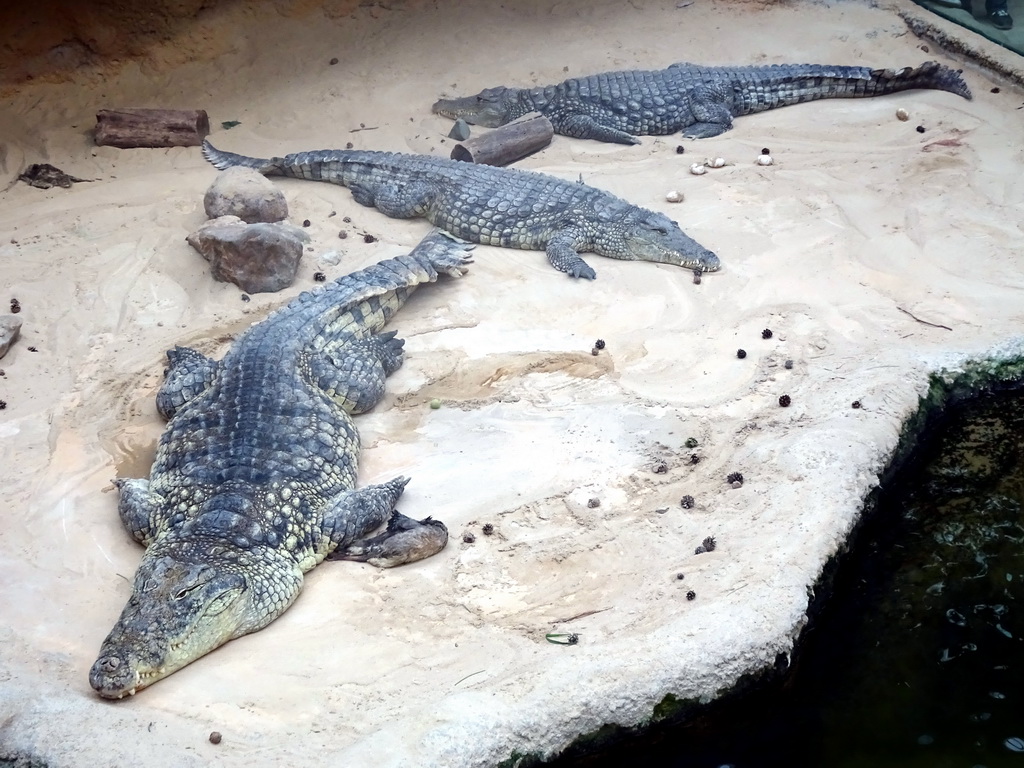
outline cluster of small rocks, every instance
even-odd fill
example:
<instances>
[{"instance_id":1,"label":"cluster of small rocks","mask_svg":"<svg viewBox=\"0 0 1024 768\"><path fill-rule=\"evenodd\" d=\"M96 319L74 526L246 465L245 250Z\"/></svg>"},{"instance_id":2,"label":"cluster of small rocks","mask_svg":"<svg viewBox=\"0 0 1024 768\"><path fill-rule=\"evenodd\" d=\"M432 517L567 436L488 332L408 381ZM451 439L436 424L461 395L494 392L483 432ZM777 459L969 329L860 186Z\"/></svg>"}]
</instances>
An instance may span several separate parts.
<instances>
[{"instance_id":1,"label":"cluster of small rocks","mask_svg":"<svg viewBox=\"0 0 1024 768\"><path fill-rule=\"evenodd\" d=\"M289 210L283 193L261 174L249 168L233 167L220 173L204 196L204 208L210 220L187 237L187 242L209 261L214 279L234 283L247 293L274 292L290 286L295 280L304 245L310 237L300 229L285 222Z\"/></svg>"}]
</instances>

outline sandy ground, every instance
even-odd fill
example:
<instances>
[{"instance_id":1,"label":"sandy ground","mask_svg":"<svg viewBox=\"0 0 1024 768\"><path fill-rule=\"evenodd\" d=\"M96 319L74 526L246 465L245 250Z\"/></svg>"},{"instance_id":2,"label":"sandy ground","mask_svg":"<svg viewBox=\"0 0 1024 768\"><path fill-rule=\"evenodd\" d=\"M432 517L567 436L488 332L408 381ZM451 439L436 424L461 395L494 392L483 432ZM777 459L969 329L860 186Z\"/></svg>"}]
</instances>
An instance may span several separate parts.
<instances>
[{"instance_id":1,"label":"sandy ground","mask_svg":"<svg viewBox=\"0 0 1024 768\"><path fill-rule=\"evenodd\" d=\"M715 64L809 62L905 66L932 59L965 66L910 35L895 13L855 3L781 5L579 0L536 11L531 3L369 4L350 14L267 5L208 12L190 32L218 55L172 68L173 45L106 77L21 87L0 109L4 184L30 162L49 162L93 182L45 192L19 183L0 195L0 300L21 300L24 338L1 363L0 484L4 492L0 545L0 744L63 765L279 765L485 766L518 752L551 753L606 722L637 724L666 694L705 699L790 651L820 567L841 545L932 371L1018 342L1024 325L1024 168L1019 91L967 67L975 101L929 90L870 100L820 102L739 119L733 132L676 150L674 136L625 147L562 139L521 165L592 184L668 214L724 260L724 270L695 286L686 270L590 257L599 279L575 282L549 268L542 253L480 248L469 276L421 290L391 324L407 341L407 360L378 409L358 419L364 442L361 482L411 475L402 511L443 518L454 538L436 558L390 571L334 562L314 570L298 603L268 629L230 644L126 702L102 702L88 686L87 672L125 600L142 551L119 526L111 477L146 475L161 428L153 403L167 347L187 343L217 354L229 338L308 285L319 268L334 277L407 249L429 229L423 221L395 221L357 205L342 187L280 180L296 223L309 218L313 245L291 290L242 302L237 287L215 281L183 238L203 221L202 194L216 174L195 149L125 150L93 147L89 134L96 108L124 106L207 108L218 147L256 156L340 146L448 154L447 122L428 113L434 98L501 84L546 84L576 74L689 60ZM705 155L733 163L699 178L686 168ZM578 632L575 648L546 643L550 631ZM344 253L339 267L323 267L317 256L333 249ZM762 169L752 162L766 145L778 164ZM692 554L706 535L718 537L715 553ZM733 490L724 477L738 470L747 482ZM663 201L670 188L685 193L681 205Z\"/></svg>"}]
</instances>

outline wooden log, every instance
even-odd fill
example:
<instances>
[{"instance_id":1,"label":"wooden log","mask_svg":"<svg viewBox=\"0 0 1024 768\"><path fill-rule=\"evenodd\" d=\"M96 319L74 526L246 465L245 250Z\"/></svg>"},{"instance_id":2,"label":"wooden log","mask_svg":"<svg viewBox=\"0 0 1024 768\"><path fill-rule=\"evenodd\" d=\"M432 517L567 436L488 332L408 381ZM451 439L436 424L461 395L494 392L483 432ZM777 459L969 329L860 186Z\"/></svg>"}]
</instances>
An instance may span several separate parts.
<instances>
[{"instance_id":1,"label":"wooden log","mask_svg":"<svg viewBox=\"0 0 1024 768\"><path fill-rule=\"evenodd\" d=\"M500 166L507 165L542 149L550 144L554 131L549 119L539 113L530 113L515 121L468 140L455 146L451 153L451 159L481 164Z\"/></svg>"},{"instance_id":2,"label":"wooden log","mask_svg":"<svg viewBox=\"0 0 1024 768\"><path fill-rule=\"evenodd\" d=\"M209 119L205 110L133 109L101 110L97 113L97 123L94 137L96 145L125 148L152 147L199 146L210 131Z\"/></svg>"}]
</instances>

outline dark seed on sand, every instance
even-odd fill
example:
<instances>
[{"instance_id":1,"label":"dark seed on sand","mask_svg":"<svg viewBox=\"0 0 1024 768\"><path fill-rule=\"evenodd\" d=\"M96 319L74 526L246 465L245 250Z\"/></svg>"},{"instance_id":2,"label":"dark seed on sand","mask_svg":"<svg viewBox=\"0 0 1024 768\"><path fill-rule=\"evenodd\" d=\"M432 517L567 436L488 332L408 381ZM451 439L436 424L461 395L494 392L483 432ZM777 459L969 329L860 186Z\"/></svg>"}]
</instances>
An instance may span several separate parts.
<instances>
[{"instance_id":1,"label":"dark seed on sand","mask_svg":"<svg viewBox=\"0 0 1024 768\"><path fill-rule=\"evenodd\" d=\"M779 405L782 407L789 407L791 404L791 396L784 394L779 397Z\"/></svg>"},{"instance_id":2,"label":"dark seed on sand","mask_svg":"<svg viewBox=\"0 0 1024 768\"><path fill-rule=\"evenodd\" d=\"M215 744L215 745L221 743L222 739L222 734L216 731L210 732L209 739L210 743Z\"/></svg>"},{"instance_id":3,"label":"dark seed on sand","mask_svg":"<svg viewBox=\"0 0 1024 768\"><path fill-rule=\"evenodd\" d=\"M333 65L337 65L339 63L339 59L336 57L330 59L329 64L333 66Z\"/></svg>"},{"instance_id":4,"label":"dark seed on sand","mask_svg":"<svg viewBox=\"0 0 1024 768\"><path fill-rule=\"evenodd\" d=\"M16 314L21 311L21 306L19 300L16 298L12 298L10 301L10 309L11 313Z\"/></svg>"},{"instance_id":5,"label":"dark seed on sand","mask_svg":"<svg viewBox=\"0 0 1024 768\"><path fill-rule=\"evenodd\" d=\"M377 241L376 237L370 234L364 234L363 239L365 243L373 243Z\"/></svg>"},{"instance_id":6,"label":"dark seed on sand","mask_svg":"<svg viewBox=\"0 0 1024 768\"><path fill-rule=\"evenodd\" d=\"M6 409L7 405L6 401L2 400L0 400L0 410L2 410Z\"/></svg>"},{"instance_id":7,"label":"dark seed on sand","mask_svg":"<svg viewBox=\"0 0 1024 768\"><path fill-rule=\"evenodd\" d=\"M242 302L249 302L250 300L250 296L246 294L242 293L240 297Z\"/></svg>"},{"instance_id":8,"label":"dark seed on sand","mask_svg":"<svg viewBox=\"0 0 1024 768\"><path fill-rule=\"evenodd\" d=\"M698 447L698 442L696 438L690 437L685 442L685 447L692 449Z\"/></svg>"},{"instance_id":9,"label":"dark seed on sand","mask_svg":"<svg viewBox=\"0 0 1024 768\"><path fill-rule=\"evenodd\" d=\"M787 359L784 363L784 368L788 370L792 369L794 364L792 359Z\"/></svg>"},{"instance_id":10,"label":"dark seed on sand","mask_svg":"<svg viewBox=\"0 0 1024 768\"><path fill-rule=\"evenodd\" d=\"M311 226L311 222L309 219L305 219L302 224L303 227L307 228Z\"/></svg>"},{"instance_id":11,"label":"dark seed on sand","mask_svg":"<svg viewBox=\"0 0 1024 768\"><path fill-rule=\"evenodd\" d=\"M603 350L606 346L606 342L602 339L597 339L595 342L594 347L599 350Z\"/></svg>"},{"instance_id":12,"label":"dark seed on sand","mask_svg":"<svg viewBox=\"0 0 1024 768\"><path fill-rule=\"evenodd\" d=\"M675 152L680 155L685 153L685 147L682 145L677 145Z\"/></svg>"},{"instance_id":13,"label":"dark seed on sand","mask_svg":"<svg viewBox=\"0 0 1024 768\"><path fill-rule=\"evenodd\" d=\"M732 484L734 487L738 487L743 484L744 480L743 473L735 472L728 475L726 479L728 483Z\"/></svg>"},{"instance_id":14,"label":"dark seed on sand","mask_svg":"<svg viewBox=\"0 0 1024 768\"><path fill-rule=\"evenodd\" d=\"M482 527L483 534L489 536L493 534L494 530L494 526L492 524L488 523Z\"/></svg>"},{"instance_id":15,"label":"dark seed on sand","mask_svg":"<svg viewBox=\"0 0 1024 768\"><path fill-rule=\"evenodd\" d=\"M993 87L990 92L994 94L998 94L1000 92L1000 88L998 87Z\"/></svg>"},{"instance_id":16,"label":"dark seed on sand","mask_svg":"<svg viewBox=\"0 0 1024 768\"><path fill-rule=\"evenodd\" d=\"M676 574L676 580L683 580L686 576L681 572Z\"/></svg>"},{"instance_id":17,"label":"dark seed on sand","mask_svg":"<svg viewBox=\"0 0 1024 768\"><path fill-rule=\"evenodd\" d=\"M742 359L743 359L747 356L747 352L743 349L738 349L736 354L737 358Z\"/></svg>"},{"instance_id":18,"label":"dark seed on sand","mask_svg":"<svg viewBox=\"0 0 1024 768\"><path fill-rule=\"evenodd\" d=\"M694 507L695 503L694 497L690 495L684 495L681 499L680 504L682 508L686 509L690 509Z\"/></svg>"},{"instance_id":19,"label":"dark seed on sand","mask_svg":"<svg viewBox=\"0 0 1024 768\"><path fill-rule=\"evenodd\" d=\"M692 590L691 590L687 592L686 597L688 601L692 601L696 599L696 593Z\"/></svg>"},{"instance_id":20,"label":"dark seed on sand","mask_svg":"<svg viewBox=\"0 0 1024 768\"><path fill-rule=\"evenodd\" d=\"M916 127L916 131L923 134L926 130L924 126L923 125L919 125Z\"/></svg>"},{"instance_id":21,"label":"dark seed on sand","mask_svg":"<svg viewBox=\"0 0 1024 768\"><path fill-rule=\"evenodd\" d=\"M347 223L351 223L351 219L349 216L345 216L344 218L343 216L343 222Z\"/></svg>"},{"instance_id":22,"label":"dark seed on sand","mask_svg":"<svg viewBox=\"0 0 1024 768\"><path fill-rule=\"evenodd\" d=\"M341 230L338 235L340 239L347 239L348 235L348 232L344 230Z\"/></svg>"},{"instance_id":23,"label":"dark seed on sand","mask_svg":"<svg viewBox=\"0 0 1024 768\"><path fill-rule=\"evenodd\" d=\"M856 400L852 402L851 407L855 409L859 409L862 408L862 404L860 400Z\"/></svg>"},{"instance_id":24,"label":"dark seed on sand","mask_svg":"<svg viewBox=\"0 0 1024 768\"><path fill-rule=\"evenodd\" d=\"M316 272L313 276L314 281L319 282L324 282L326 279L326 275L322 272Z\"/></svg>"},{"instance_id":25,"label":"dark seed on sand","mask_svg":"<svg viewBox=\"0 0 1024 768\"><path fill-rule=\"evenodd\" d=\"M715 538L712 536L708 536L702 541L702 545L706 552L711 552L715 550L717 544Z\"/></svg>"},{"instance_id":26,"label":"dark seed on sand","mask_svg":"<svg viewBox=\"0 0 1024 768\"><path fill-rule=\"evenodd\" d=\"M346 149L350 150L354 148L354 144L351 142L347 142L346 145Z\"/></svg>"},{"instance_id":27,"label":"dark seed on sand","mask_svg":"<svg viewBox=\"0 0 1024 768\"><path fill-rule=\"evenodd\" d=\"M471 544L475 542L475 538L474 534L466 532L463 537L463 542L467 544Z\"/></svg>"},{"instance_id":28,"label":"dark seed on sand","mask_svg":"<svg viewBox=\"0 0 1024 768\"><path fill-rule=\"evenodd\" d=\"M654 473L659 474L666 474L668 470L667 464L663 462L659 462L661 463L656 464L653 469Z\"/></svg>"},{"instance_id":29,"label":"dark seed on sand","mask_svg":"<svg viewBox=\"0 0 1024 768\"><path fill-rule=\"evenodd\" d=\"M762 331L762 338L766 340L773 338L773 332L767 328Z\"/></svg>"},{"instance_id":30,"label":"dark seed on sand","mask_svg":"<svg viewBox=\"0 0 1024 768\"><path fill-rule=\"evenodd\" d=\"M34 346L29 346L27 349L28 351L33 352L38 352L38 349Z\"/></svg>"},{"instance_id":31,"label":"dark seed on sand","mask_svg":"<svg viewBox=\"0 0 1024 768\"><path fill-rule=\"evenodd\" d=\"M763 155L770 155L771 153L769 148L765 147L766 148L762 148L761 153Z\"/></svg>"},{"instance_id":32,"label":"dark seed on sand","mask_svg":"<svg viewBox=\"0 0 1024 768\"><path fill-rule=\"evenodd\" d=\"M699 455L695 454L691 454L688 461L689 465L695 465L699 463L701 459L700 459Z\"/></svg>"},{"instance_id":33,"label":"dark seed on sand","mask_svg":"<svg viewBox=\"0 0 1024 768\"><path fill-rule=\"evenodd\" d=\"M693 269L693 284L700 285L702 281L702 270L698 269Z\"/></svg>"}]
</instances>

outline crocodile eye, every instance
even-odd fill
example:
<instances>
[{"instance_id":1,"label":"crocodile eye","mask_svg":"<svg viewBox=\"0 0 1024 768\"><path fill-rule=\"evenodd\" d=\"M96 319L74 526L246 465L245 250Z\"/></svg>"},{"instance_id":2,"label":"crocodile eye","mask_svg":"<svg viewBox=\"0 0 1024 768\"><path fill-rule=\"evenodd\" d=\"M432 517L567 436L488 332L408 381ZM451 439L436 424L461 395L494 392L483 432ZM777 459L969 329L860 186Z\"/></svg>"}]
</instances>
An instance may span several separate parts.
<instances>
[{"instance_id":1,"label":"crocodile eye","mask_svg":"<svg viewBox=\"0 0 1024 768\"><path fill-rule=\"evenodd\" d=\"M663 236L668 234L668 230L666 228L662 227L656 227L655 226L654 231Z\"/></svg>"}]
</instances>

